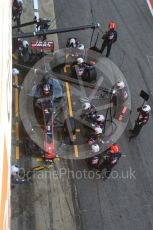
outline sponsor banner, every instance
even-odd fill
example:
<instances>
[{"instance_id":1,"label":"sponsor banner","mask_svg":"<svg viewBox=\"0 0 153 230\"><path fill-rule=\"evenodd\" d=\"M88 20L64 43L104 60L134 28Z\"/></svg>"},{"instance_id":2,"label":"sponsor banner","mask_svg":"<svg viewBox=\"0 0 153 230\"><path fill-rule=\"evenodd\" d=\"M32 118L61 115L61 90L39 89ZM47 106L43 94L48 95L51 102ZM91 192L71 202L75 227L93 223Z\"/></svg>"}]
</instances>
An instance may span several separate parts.
<instances>
[{"instance_id":1,"label":"sponsor banner","mask_svg":"<svg viewBox=\"0 0 153 230\"><path fill-rule=\"evenodd\" d=\"M31 45L31 49L34 50L41 51L44 50L42 51L53 52L54 50L54 41L44 41L32 40Z\"/></svg>"}]
</instances>

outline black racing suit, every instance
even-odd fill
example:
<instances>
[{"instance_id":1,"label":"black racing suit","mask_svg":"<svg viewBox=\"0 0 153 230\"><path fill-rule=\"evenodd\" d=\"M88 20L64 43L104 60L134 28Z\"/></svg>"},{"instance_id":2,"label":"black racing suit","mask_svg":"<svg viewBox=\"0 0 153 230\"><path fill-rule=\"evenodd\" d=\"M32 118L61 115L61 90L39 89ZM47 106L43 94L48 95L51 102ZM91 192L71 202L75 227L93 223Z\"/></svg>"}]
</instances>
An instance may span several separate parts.
<instances>
[{"instance_id":1,"label":"black racing suit","mask_svg":"<svg viewBox=\"0 0 153 230\"><path fill-rule=\"evenodd\" d=\"M98 166L98 170L101 171L104 169L106 169L106 173L105 177L108 177L110 174L112 169L118 162L122 154L120 153L122 152L119 152L115 154L109 153L108 154L103 162Z\"/></svg>"},{"instance_id":2,"label":"black racing suit","mask_svg":"<svg viewBox=\"0 0 153 230\"><path fill-rule=\"evenodd\" d=\"M94 126L93 127L95 126L96 128L98 126L102 128L103 130L105 122L106 121L98 121L97 118L97 114L95 114L95 115L91 117L91 122L92 122Z\"/></svg>"},{"instance_id":3,"label":"black racing suit","mask_svg":"<svg viewBox=\"0 0 153 230\"><path fill-rule=\"evenodd\" d=\"M84 110L82 110L81 118L86 118L90 120L94 119L92 118L96 116L97 112L95 106L91 105L90 109Z\"/></svg>"},{"instance_id":4,"label":"black racing suit","mask_svg":"<svg viewBox=\"0 0 153 230\"><path fill-rule=\"evenodd\" d=\"M70 48L70 47L77 48L77 47L79 43L78 39L76 38L71 38L73 37L69 38L68 39L66 45L66 47ZM73 46L74 45L70 43L70 40L73 39L75 40L75 47Z\"/></svg>"},{"instance_id":5,"label":"black racing suit","mask_svg":"<svg viewBox=\"0 0 153 230\"><path fill-rule=\"evenodd\" d=\"M12 8L12 12L13 20L16 21L17 21L18 30L19 30L20 22L20 18L23 11L23 8L22 3L19 3L15 0L14 0Z\"/></svg>"},{"instance_id":6,"label":"black racing suit","mask_svg":"<svg viewBox=\"0 0 153 230\"><path fill-rule=\"evenodd\" d=\"M86 64L84 63L79 64L75 65L75 69L77 77L80 77L78 78L82 77L83 74L85 70L86 66Z\"/></svg>"},{"instance_id":7,"label":"black racing suit","mask_svg":"<svg viewBox=\"0 0 153 230\"><path fill-rule=\"evenodd\" d=\"M128 93L128 89L125 85L125 87L121 89L118 89L115 85L112 89L112 101L114 105L114 106L121 105L119 106L123 105L123 103L127 100L129 95Z\"/></svg>"},{"instance_id":8,"label":"black racing suit","mask_svg":"<svg viewBox=\"0 0 153 230\"><path fill-rule=\"evenodd\" d=\"M26 47L24 47L22 42L24 42L19 40L19 48L18 49L19 59L22 65L23 64L24 64L28 62L30 58L29 50L28 46Z\"/></svg>"},{"instance_id":9,"label":"black racing suit","mask_svg":"<svg viewBox=\"0 0 153 230\"><path fill-rule=\"evenodd\" d=\"M114 115L116 118L119 117L119 116L122 112L124 105L125 101L127 100L129 96L128 89L126 86L122 89L118 89L115 85L112 89L112 93L111 102L113 103L114 109Z\"/></svg>"},{"instance_id":10,"label":"black racing suit","mask_svg":"<svg viewBox=\"0 0 153 230\"><path fill-rule=\"evenodd\" d=\"M49 21L46 20L42 18L41 17L37 23L36 29L38 30L39 27L40 31L43 31L41 32L46 31L47 31L49 27L50 26ZM47 39L47 38L46 34L44 34L42 39L43 41Z\"/></svg>"},{"instance_id":11,"label":"black racing suit","mask_svg":"<svg viewBox=\"0 0 153 230\"><path fill-rule=\"evenodd\" d=\"M135 121L135 125L132 131L132 136L137 136L140 132L142 128L146 123L147 125L147 123L149 119L149 113L144 112L143 113L142 108L138 108L137 110L139 113L137 120Z\"/></svg>"},{"instance_id":12,"label":"black racing suit","mask_svg":"<svg viewBox=\"0 0 153 230\"><path fill-rule=\"evenodd\" d=\"M102 38L104 40L101 47L101 52L102 54L104 50L107 46L107 50L106 57L109 57L112 45L114 43L117 41L117 32L113 29L111 29L105 33Z\"/></svg>"}]
</instances>

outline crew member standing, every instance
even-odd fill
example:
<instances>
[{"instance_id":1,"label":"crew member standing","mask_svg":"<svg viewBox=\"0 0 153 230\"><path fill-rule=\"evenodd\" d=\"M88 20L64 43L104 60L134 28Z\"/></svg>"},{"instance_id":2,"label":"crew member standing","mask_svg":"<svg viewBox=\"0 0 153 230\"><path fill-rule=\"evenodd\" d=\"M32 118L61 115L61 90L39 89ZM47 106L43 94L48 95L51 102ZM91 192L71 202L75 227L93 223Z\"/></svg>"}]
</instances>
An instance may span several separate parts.
<instances>
[{"instance_id":1,"label":"crew member standing","mask_svg":"<svg viewBox=\"0 0 153 230\"><path fill-rule=\"evenodd\" d=\"M39 18L38 22L37 20L36 30L37 32L40 31L45 32L49 29L50 25L50 23L49 25L50 20L45 18ZM47 39L47 38L46 34L43 34L42 37L42 41L48 40ZM41 36L37 36L40 37L41 39Z\"/></svg>"},{"instance_id":2,"label":"crew member standing","mask_svg":"<svg viewBox=\"0 0 153 230\"><path fill-rule=\"evenodd\" d=\"M81 58L77 58L77 65L75 65L75 70L77 78L78 77L82 77L84 73L86 66L86 64L83 58L79 57Z\"/></svg>"},{"instance_id":3,"label":"crew member standing","mask_svg":"<svg viewBox=\"0 0 153 230\"><path fill-rule=\"evenodd\" d=\"M113 103L114 109L114 115L112 115L118 119L120 115L121 115L123 110L125 106L124 104L128 98L129 96L128 89L124 82L123 81L119 81L112 87L112 91L111 102Z\"/></svg>"},{"instance_id":4,"label":"crew member standing","mask_svg":"<svg viewBox=\"0 0 153 230\"><path fill-rule=\"evenodd\" d=\"M79 116L83 119L84 118L92 119L95 115L96 117L97 112L95 106L88 102L87 102L83 104L82 107L82 114Z\"/></svg>"},{"instance_id":5,"label":"crew member standing","mask_svg":"<svg viewBox=\"0 0 153 230\"><path fill-rule=\"evenodd\" d=\"M18 31L20 31L20 27L19 29L20 23L20 18L23 11L23 0L15 0L13 1L12 12L12 16L14 21L17 21Z\"/></svg>"},{"instance_id":6,"label":"crew member standing","mask_svg":"<svg viewBox=\"0 0 153 230\"><path fill-rule=\"evenodd\" d=\"M128 94L128 89L124 82L123 81L119 81L113 86L112 91L112 101L115 107L116 105L117 107L117 104L122 106L125 101L127 100L129 95Z\"/></svg>"},{"instance_id":7,"label":"crew member standing","mask_svg":"<svg viewBox=\"0 0 153 230\"><path fill-rule=\"evenodd\" d=\"M77 48L79 44L79 42L77 38L68 38L66 45L67 48Z\"/></svg>"},{"instance_id":8,"label":"crew member standing","mask_svg":"<svg viewBox=\"0 0 153 230\"><path fill-rule=\"evenodd\" d=\"M97 169L100 171L103 171L101 170L106 169L106 174L105 174L103 179L106 179L110 174L114 166L118 163L120 158L121 158L122 154L120 150L120 148L118 144L115 143L111 145L109 149L108 149L106 153L108 153L103 157L104 159L104 161L99 164Z\"/></svg>"},{"instance_id":9,"label":"crew member standing","mask_svg":"<svg viewBox=\"0 0 153 230\"><path fill-rule=\"evenodd\" d=\"M108 26L109 30L103 35L102 39L104 40L102 44L101 51L102 54L104 50L107 46L107 50L106 57L109 57L112 45L114 43L117 41L117 31L115 30L116 28L116 24L114 22L110 22Z\"/></svg>"},{"instance_id":10,"label":"crew member standing","mask_svg":"<svg viewBox=\"0 0 153 230\"><path fill-rule=\"evenodd\" d=\"M139 113L137 120L135 121L135 125L133 129L134 130L129 130L131 134L130 139L133 137L136 137L140 132L143 126L146 125L149 119L149 114L151 110L151 107L149 105L145 105L137 109L137 110Z\"/></svg>"}]
</instances>

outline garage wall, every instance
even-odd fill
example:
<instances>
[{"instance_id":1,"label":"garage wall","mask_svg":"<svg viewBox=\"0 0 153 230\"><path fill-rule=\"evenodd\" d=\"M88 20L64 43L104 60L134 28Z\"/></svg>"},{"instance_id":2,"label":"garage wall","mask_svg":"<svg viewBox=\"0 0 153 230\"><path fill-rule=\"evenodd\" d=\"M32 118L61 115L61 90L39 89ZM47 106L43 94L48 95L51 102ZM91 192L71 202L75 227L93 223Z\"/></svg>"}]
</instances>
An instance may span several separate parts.
<instances>
[{"instance_id":1,"label":"garage wall","mask_svg":"<svg viewBox=\"0 0 153 230\"><path fill-rule=\"evenodd\" d=\"M12 23L11 16L12 0L0 0L0 39L0 230L6 230L10 229L10 166L11 144L11 111L12 91L11 84L12 86L11 72L11 68L12 64L11 59L11 48L12 50L11 43L12 45L11 38L11 21Z\"/></svg>"}]
</instances>

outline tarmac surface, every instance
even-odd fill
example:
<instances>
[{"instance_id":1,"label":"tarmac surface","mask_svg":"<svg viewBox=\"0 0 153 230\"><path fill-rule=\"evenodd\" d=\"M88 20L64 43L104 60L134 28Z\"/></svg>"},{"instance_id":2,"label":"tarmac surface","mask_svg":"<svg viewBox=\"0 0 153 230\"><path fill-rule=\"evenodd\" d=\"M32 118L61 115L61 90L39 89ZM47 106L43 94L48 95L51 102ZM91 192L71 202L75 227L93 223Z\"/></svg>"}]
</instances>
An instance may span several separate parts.
<instances>
[{"instance_id":1,"label":"tarmac surface","mask_svg":"<svg viewBox=\"0 0 153 230\"><path fill-rule=\"evenodd\" d=\"M68 229L66 230L76 229L75 217L72 193L73 183L70 178L67 178L64 172L61 177L61 168L68 168L68 163L57 159L54 165L50 168L40 172L34 173L32 176L32 181L28 181L24 184L12 184L11 199L11 229L27 230L38 229ZM13 88L13 99L12 108L13 112L12 121L12 164L16 164L21 168L25 169L28 174L34 166L44 165L39 157L39 154L32 157L28 155L26 150L29 144L25 146L23 143L23 139L27 138L20 119L19 117L18 98L20 94L19 90ZM41 17L48 17L55 18L52 1L39 1L39 8L38 12ZM21 23L32 21L34 16L33 3L30 1L24 1L24 11L21 19ZM25 75L29 69L22 66L15 66L21 70L19 76L12 79L17 83L22 83ZM48 36L48 40L50 39L55 41L55 49L58 49L57 35ZM22 32L35 31L35 26L33 25L28 27L22 28ZM57 23L54 22L51 27L54 28ZM27 117L27 122L29 122L28 115ZM18 61L14 61L15 65Z\"/></svg>"},{"instance_id":2,"label":"tarmac surface","mask_svg":"<svg viewBox=\"0 0 153 230\"><path fill-rule=\"evenodd\" d=\"M113 169L118 172L121 178L114 179L113 176L106 181L96 180L88 180L84 179L76 180L76 184L78 199L78 210L80 217L80 229L97 230L104 229L115 230L126 229L128 230L143 229L153 230L153 221L152 217L153 211L153 185L152 178L153 174L152 141L152 124L153 126L152 113L149 122L143 129L140 135L134 140L128 141L128 128L133 125L136 117L136 108L142 104L142 100L139 96L141 89L149 93L150 97L149 104L153 106L153 97L152 92L153 86L152 73L152 58L153 48L151 39L153 30L152 17L145 1L141 0L139 1L135 0L123 1L119 0L97 1L99 0L91 1L85 0L83 1L55 1L55 13L57 16L57 27L76 26L74 25L86 24L93 21L99 22L103 31L107 30L107 25L110 20L114 20L117 24L117 30L119 35L117 43L112 48L110 59L117 64L124 75L128 83L130 89L132 101L132 112L127 130L125 132L119 140L122 150L126 157L121 159L119 164ZM75 36L89 48L91 35L91 31L83 31L79 33L64 34L59 36L59 47L64 47L66 41L69 36ZM74 170L82 170L86 167L84 162L80 162L74 161ZM134 173L135 177L129 174L126 179L122 178L126 173L130 173L131 169ZM98 49L101 45L101 41L98 42Z\"/></svg>"},{"instance_id":3,"label":"tarmac surface","mask_svg":"<svg viewBox=\"0 0 153 230\"><path fill-rule=\"evenodd\" d=\"M107 230L119 230L124 228L126 230L153 230L153 224L153 160L152 154L153 144L153 134L152 129L153 125L152 112L148 123L142 130L139 136L129 142L128 129L132 127L137 116L136 109L142 104L142 100L139 96L141 89L145 90L150 96L149 103L153 107L153 82L152 78L153 72L153 57L152 34L153 29L152 18L145 0L133 0L125 1L119 0L95 1L86 0L82 1L68 0L59 0L54 2L56 21L57 28L88 24L94 21L101 24L100 30L105 31L110 20L114 20L117 24L117 30L119 35L117 43L112 48L110 58L120 69L124 75L128 83L130 90L132 101L132 111L127 128L119 141L124 156L116 167L108 180L104 181L96 174L90 173L85 160L63 160L57 161L47 176L43 175L46 171L35 176L31 183L23 185L16 185L12 190L12 229L27 230L25 229L36 230L42 229L67 230L71 229L84 230ZM75 36L89 49L92 30L77 32L58 35L57 47L64 48L68 37ZM21 149L21 155L19 160L12 159L25 168L29 169L39 163L35 160L24 156ZM40 14L46 16L50 16L50 7L43 3L39 6L42 10ZM100 38L97 45L100 49L101 43ZM96 39L96 30L93 38ZM53 174L58 171L58 176ZM32 15L31 10L28 14Z\"/></svg>"}]
</instances>

